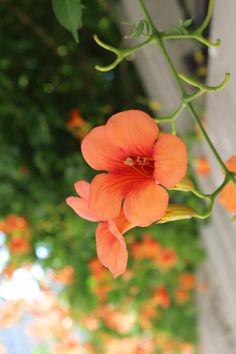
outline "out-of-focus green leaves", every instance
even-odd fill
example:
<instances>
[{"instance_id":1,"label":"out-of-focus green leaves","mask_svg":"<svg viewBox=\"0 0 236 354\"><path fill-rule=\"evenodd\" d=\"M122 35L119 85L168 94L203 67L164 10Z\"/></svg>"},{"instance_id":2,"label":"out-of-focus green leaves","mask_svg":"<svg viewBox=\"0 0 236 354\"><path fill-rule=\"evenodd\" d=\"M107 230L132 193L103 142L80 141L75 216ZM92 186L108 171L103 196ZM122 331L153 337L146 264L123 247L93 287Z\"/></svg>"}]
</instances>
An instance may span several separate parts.
<instances>
[{"instance_id":1,"label":"out-of-focus green leaves","mask_svg":"<svg viewBox=\"0 0 236 354\"><path fill-rule=\"evenodd\" d=\"M53 8L55 14L60 24L64 27L69 31L70 31L72 35L77 43L79 42L78 29L80 29L82 25L82 16L83 6L81 0L52 0Z\"/></svg>"}]
</instances>

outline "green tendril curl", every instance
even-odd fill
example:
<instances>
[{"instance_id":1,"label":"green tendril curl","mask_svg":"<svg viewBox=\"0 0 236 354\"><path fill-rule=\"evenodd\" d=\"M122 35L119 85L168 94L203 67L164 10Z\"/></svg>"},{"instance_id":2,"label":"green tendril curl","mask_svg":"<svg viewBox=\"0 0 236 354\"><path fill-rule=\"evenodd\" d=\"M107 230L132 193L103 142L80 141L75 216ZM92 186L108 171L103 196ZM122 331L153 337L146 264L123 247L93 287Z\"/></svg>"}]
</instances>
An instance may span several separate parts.
<instances>
[{"instance_id":1,"label":"green tendril curl","mask_svg":"<svg viewBox=\"0 0 236 354\"><path fill-rule=\"evenodd\" d=\"M225 177L221 185L211 194L206 194L202 193L195 188L190 191L200 198L207 201L208 205L204 213L195 213L191 216L200 219L205 219L209 217L214 206L216 198L226 185L227 183L232 182L236 185L236 173L230 172L216 149L204 127L195 109L192 104L193 101L204 94L210 92L217 92L223 90L230 80L230 74L226 73L223 82L216 86L212 86L206 85L195 80L182 73L178 73L172 60L166 48L164 43L166 40L189 39L193 39L209 47L216 47L220 45L220 40L218 39L214 43L203 36L203 33L209 24L212 16L214 4L214 0L209 0L207 15L201 25L195 31L188 31L186 28L186 34L170 32L160 32L154 23L150 14L145 4L145 0L137 0L143 13L149 28L149 35L147 39L134 47L122 49L111 46L100 40L95 34L94 39L98 45L106 50L115 54L116 58L110 65L104 66L97 65L96 69L103 72L109 71L113 69L126 57L133 54L152 43L156 43L165 59L180 92L182 99L181 103L177 109L171 114L167 116L154 119L158 124L171 124L173 134L176 134L176 122L181 113L186 109L189 111L193 119L200 130L208 145L219 164L225 175ZM192 95L188 95L184 87L185 82L197 90Z\"/></svg>"}]
</instances>

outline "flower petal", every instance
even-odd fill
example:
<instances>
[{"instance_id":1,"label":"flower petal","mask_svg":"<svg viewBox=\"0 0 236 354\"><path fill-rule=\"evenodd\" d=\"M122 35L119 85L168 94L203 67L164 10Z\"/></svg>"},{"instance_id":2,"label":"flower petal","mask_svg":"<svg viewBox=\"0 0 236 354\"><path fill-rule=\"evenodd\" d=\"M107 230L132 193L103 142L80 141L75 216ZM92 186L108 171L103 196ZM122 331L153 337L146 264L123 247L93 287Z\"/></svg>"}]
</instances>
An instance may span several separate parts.
<instances>
[{"instance_id":1,"label":"flower petal","mask_svg":"<svg viewBox=\"0 0 236 354\"><path fill-rule=\"evenodd\" d=\"M92 221L100 221L90 209L88 205L88 201L84 199L76 197L71 196L66 199L66 203L81 217L87 220Z\"/></svg>"},{"instance_id":2,"label":"flower petal","mask_svg":"<svg viewBox=\"0 0 236 354\"><path fill-rule=\"evenodd\" d=\"M154 150L155 167L154 176L157 182L168 188L173 187L186 175L187 167L187 151L185 143L181 139L176 136L170 134L162 133L159 137Z\"/></svg>"},{"instance_id":3,"label":"flower petal","mask_svg":"<svg viewBox=\"0 0 236 354\"><path fill-rule=\"evenodd\" d=\"M119 232L123 234L129 230L137 226L129 222L127 218L126 218L124 214L123 209L121 209L119 216L115 219L111 221L109 221L109 227L111 232L115 233L115 231L117 228Z\"/></svg>"},{"instance_id":4,"label":"flower petal","mask_svg":"<svg viewBox=\"0 0 236 354\"><path fill-rule=\"evenodd\" d=\"M127 219L132 223L138 226L145 227L150 225L154 222L160 219L164 216L167 209L169 197L167 191L162 187L156 184L152 181L147 181L132 190L126 197L124 203L124 213Z\"/></svg>"},{"instance_id":5,"label":"flower petal","mask_svg":"<svg viewBox=\"0 0 236 354\"><path fill-rule=\"evenodd\" d=\"M94 212L94 214L98 216L101 220L107 220L116 218L119 215L121 207L123 191L124 186L122 185L123 179L120 179L115 176L111 174L100 174L95 177L91 183L89 202L90 207Z\"/></svg>"},{"instance_id":6,"label":"flower petal","mask_svg":"<svg viewBox=\"0 0 236 354\"><path fill-rule=\"evenodd\" d=\"M76 182L74 185L76 191L78 195L84 199L88 200L89 198L90 184L87 182L83 180L79 180L81 181Z\"/></svg>"},{"instance_id":7,"label":"flower petal","mask_svg":"<svg viewBox=\"0 0 236 354\"><path fill-rule=\"evenodd\" d=\"M82 153L84 158L89 165L93 168L97 170L103 170L110 171L119 168L122 164L124 159L124 155L122 153L121 149L115 146L109 138L107 134L107 129L105 125L94 128L90 133L88 133L82 142L81 147Z\"/></svg>"},{"instance_id":8,"label":"flower petal","mask_svg":"<svg viewBox=\"0 0 236 354\"><path fill-rule=\"evenodd\" d=\"M229 171L234 172L236 172L236 155L232 156L226 163L226 165L229 170Z\"/></svg>"},{"instance_id":9,"label":"flower petal","mask_svg":"<svg viewBox=\"0 0 236 354\"><path fill-rule=\"evenodd\" d=\"M231 182L229 182L224 188L221 193L219 197L219 203L224 206L227 210L233 213L235 213L236 211L236 186Z\"/></svg>"},{"instance_id":10,"label":"flower petal","mask_svg":"<svg viewBox=\"0 0 236 354\"><path fill-rule=\"evenodd\" d=\"M114 277L116 277L125 272L127 265L128 255L125 243L122 234L117 231L115 236L109 229L108 224L106 221L105 223L100 223L97 228L96 233L96 244L98 257L101 262L104 266L108 267L112 273Z\"/></svg>"},{"instance_id":11,"label":"flower petal","mask_svg":"<svg viewBox=\"0 0 236 354\"><path fill-rule=\"evenodd\" d=\"M106 125L109 138L115 145L123 149L126 153L126 157L130 157L138 155L143 156L152 156L153 147L159 133L159 129L157 125L154 121L149 115L144 112L137 110L130 110L115 114L109 119Z\"/></svg>"}]
</instances>

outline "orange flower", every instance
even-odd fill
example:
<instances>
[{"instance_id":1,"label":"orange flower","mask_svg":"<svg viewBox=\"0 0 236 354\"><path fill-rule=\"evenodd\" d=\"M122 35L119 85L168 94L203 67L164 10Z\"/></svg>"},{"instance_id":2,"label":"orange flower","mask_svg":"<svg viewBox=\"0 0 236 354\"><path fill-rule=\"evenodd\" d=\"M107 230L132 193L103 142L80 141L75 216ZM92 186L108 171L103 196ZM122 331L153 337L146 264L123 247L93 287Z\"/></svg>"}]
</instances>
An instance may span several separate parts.
<instances>
[{"instance_id":1,"label":"orange flower","mask_svg":"<svg viewBox=\"0 0 236 354\"><path fill-rule=\"evenodd\" d=\"M30 244L27 239L25 239L21 237L13 236L13 237L10 242L9 247L11 253L15 255L29 252L31 248Z\"/></svg>"},{"instance_id":2,"label":"orange flower","mask_svg":"<svg viewBox=\"0 0 236 354\"><path fill-rule=\"evenodd\" d=\"M108 172L97 175L91 183L91 192L89 198L89 204L91 209L100 220L109 220L117 218L120 213L122 202L125 217L132 224L143 227L148 226L163 217L167 209L169 197L165 188L173 187L185 176L187 167L187 153L185 144L177 137L173 135L159 132L158 126L148 114L137 110L130 110L113 115L105 125L94 128L84 139L81 147L84 158L91 167L97 170L104 170Z\"/></svg>"},{"instance_id":3,"label":"orange flower","mask_svg":"<svg viewBox=\"0 0 236 354\"><path fill-rule=\"evenodd\" d=\"M8 216L7 217L7 218L1 222L0 223L0 230L6 233L9 233L17 230L18 231L25 231L28 229L28 225L27 220L23 217L16 215L12 214Z\"/></svg>"},{"instance_id":4,"label":"orange flower","mask_svg":"<svg viewBox=\"0 0 236 354\"><path fill-rule=\"evenodd\" d=\"M229 182L224 188L221 193L219 198L219 202L229 211L233 213L235 213L236 211L236 186L233 182ZM226 162L226 165L229 171L234 172L236 173L236 155L232 157Z\"/></svg>"},{"instance_id":5,"label":"orange flower","mask_svg":"<svg viewBox=\"0 0 236 354\"><path fill-rule=\"evenodd\" d=\"M132 253L134 258L139 260L144 259L156 259L160 253L161 247L158 241L154 240L149 234L144 234L143 237L142 242L136 242L131 245Z\"/></svg>"},{"instance_id":6,"label":"orange flower","mask_svg":"<svg viewBox=\"0 0 236 354\"><path fill-rule=\"evenodd\" d=\"M112 329L122 334L124 334L130 331L134 325L136 321L136 317L134 313L132 312L125 312L117 311L109 307L106 307L102 309L102 316L107 326Z\"/></svg>"},{"instance_id":7,"label":"orange flower","mask_svg":"<svg viewBox=\"0 0 236 354\"><path fill-rule=\"evenodd\" d=\"M52 354L77 354L83 352L83 347L81 343L82 342L79 342L77 338L73 337L73 335L67 335L63 340L56 344L52 349Z\"/></svg>"},{"instance_id":8,"label":"orange flower","mask_svg":"<svg viewBox=\"0 0 236 354\"><path fill-rule=\"evenodd\" d=\"M52 274L51 275L52 280L58 282L60 282L66 285L70 284L73 282L74 278L75 271L73 267L69 265L68 265L63 268L58 270L54 270Z\"/></svg>"},{"instance_id":9,"label":"orange flower","mask_svg":"<svg viewBox=\"0 0 236 354\"><path fill-rule=\"evenodd\" d=\"M88 265L91 271L94 278L99 281L104 279L106 277L107 273L107 269L103 267L101 263L95 258L91 260Z\"/></svg>"},{"instance_id":10,"label":"orange flower","mask_svg":"<svg viewBox=\"0 0 236 354\"><path fill-rule=\"evenodd\" d=\"M201 176L206 176L210 174L211 172L211 167L210 167L208 159L206 157L202 157L197 159L196 159L195 163L196 169L197 174Z\"/></svg>"},{"instance_id":11,"label":"orange flower","mask_svg":"<svg viewBox=\"0 0 236 354\"><path fill-rule=\"evenodd\" d=\"M104 221L99 224L96 231L96 244L98 257L102 264L110 269L114 277L116 277L124 272L127 265L128 255L123 235L126 231L135 226L128 222L124 215L122 209L119 215L114 220ZM82 198L74 197L70 197L66 199L67 204L80 216L90 221L99 221L99 218L90 207L88 202L90 195L90 184L84 181L80 181L75 184L75 188L77 192Z\"/></svg>"},{"instance_id":12,"label":"orange flower","mask_svg":"<svg viewBox=\"0 0 236 354\"><path fill-rule=\"evenodd\" d=\"M180 276L180 287L185 290L192 290L196 284L196 280L194 275L191 273L185 273Z\"/></svg>"},{"instance_id":13,"label":"orange flower","mask_svg":"<svg viewBox=\"0 0 236 354\"><path fill-rule=\"evenodd\" d=\"M156 318L157 316L157 312L155 307L148 304L147 306L142 306L139 312L139 322L142 328L146 330L152 328L152 322L151 324L152 319Z\"/></svg>"},{"instance_id":14,"label":"orange flower","mask_svg":"<svg viewBox=\"0 0 236 354\"><path fill-rule=\"evenodd\" d=\"M49 336L54 336L62 339L65 338L73 323L69 315L68 309L62 306L58 303L56 299L45 296L44 301L36 301L31 304L31 311L35 318L29 325L27 329L29 334L37 339L41 339L51 337Z\"/></svg>"},{"instance_id":15,"label":"orange flower","mask_svg":"<svg viewBox=\"0 0 236 354\"><path fill-rule=\"evenodd\" d=\"M175 251L171 249L165 248L167 249L162 249L158 256L157 260L156 261L158 266L164 270L167 270L171 268L176 265L177 261L177 257Z\"/></svg>"},{"instance_id":16,"label":"orange flower","mask_svg":"<svg viewBox=\"0 0 236 354\"><path fill-rule=\"evenodd\" d=\"M27 305L25 301L21 300L10 300L12 301L7 301L1 304L0 307L0 328L7 328L18 322L23 314L23 312L27 309Z\"/></svg>"},{"instance_id":17,"label":"orange flower","mask_svg":"<svg viewBox=\"0 0 236 354\"><path fill-rule=\"evenodd\" d=\"M195 352L194 346L191 343L185 342L181 344L181 348L180 349L182 354L194 354Z\"/></svg>"},{"instance_id":18,"label":"orange flower","mask_svg":"<svg viewBox=\"0 0 236 354\"><path fill-rule=\"evenodd\" d=\"M79 109L73 109L72 111L71 109L69 121L67 122L67 126L69 130L73 130L74 129L83 127L86 123L86 122L83 118Z\"/></svg>"},{"instance_id":19,"label":"orange flower","mask_svg":"<svg viewBox=\"0 0 236 354\"><path fill-rule=\"evenodd\" d=\"M84 327L90 331L96 331L99 327L99 320L95 314L91 314L91 313L88 315L80 316L80 322Z\"/></svg>"},{"instance_id":20,"label":"orange flower","mask_svg":"<svg viewBox=\"0 0 236 354\"><path fill-rule=\"evenodd\" d=\"M70 112L70 117L68 122L67 123L67 127L76 137L80 139L85 137L87 133L91 130L91 126L88 122L84 120L79 109L75 109Z\"/></svg>"},{"instance_id":21,"label":"orange flower","mask_svg":"<svg viewBox=\"0 0 236 354\"><path fill-rule=\"evenodd\" d=\"M96 296L99 300L101 302L107 301L106 300L107 295L113 288L113 287L112 283L110 283L104 282L106 283L97 284L94 286L93 291Z\"/></svg>"},{"instance_id":22,"label":"orange flower","mask_svg":"<svg viewBox=\"0 0 236 354\"><path fill-rule=\"evenodd\" d=\"M183 304L187 302L189 299L189 293L184 289L179 288L179 289L176 290L175 293L176 302L179 304Z\"/></svg>"},{"instance_id":23,"label":"orange flower","mask_svg":"<svg viewBox=\"0 0 236 354\"><path fill-rule=\"evenodd\" d=\"M16 269L16 266L10 263L10 264L7 265L2 271L3 274L10 278L13 274Z\"/></svg>"},{"instance_id":24,"label":"orange flower","mask_svg":"<svg viewBox=\"0 0 236 354\"><path fill-rule=\"evenodd\" d=\"M117 338L110 338L107 340L106 340L104 353L107 354L129 354L131 353L136 354L138 349L139 340L137 338L133 337L126 337L124 338L119 339Z\"/></svg>"},{"instance_id":25,"label":"orange flower","mask_svg":"<svg viewBox=\"0 0 236 354\"><path fill-rule=\"evenodd\" d=\"M159 287L156 291L152 299L152 300L155 304L160 306L164 308L168 308L170 305L170 299L167 291L166 288L162 287Z\"/></svg>"}]
</instances>

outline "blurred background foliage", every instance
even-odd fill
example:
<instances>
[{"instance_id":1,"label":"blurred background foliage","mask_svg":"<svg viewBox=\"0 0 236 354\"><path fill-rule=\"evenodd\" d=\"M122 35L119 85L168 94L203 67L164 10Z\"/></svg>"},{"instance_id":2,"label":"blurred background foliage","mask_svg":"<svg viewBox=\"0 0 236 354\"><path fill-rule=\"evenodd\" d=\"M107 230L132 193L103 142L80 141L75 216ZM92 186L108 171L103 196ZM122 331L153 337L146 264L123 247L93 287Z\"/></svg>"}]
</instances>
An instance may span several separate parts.
<instances>
[{"instance_id":1,"label":"blurred background foliage","mask_svg":"<svg viewBox=\"0 0 236 354\"><path fill-rule=\"evenodd\" d=\"M29 0L3 0L0 4L1 17L0 92L1 97L0 114L0 213L2 229L7 235L6 241L10 254L1 275L2 279L11 276L14 269L27 264L39 264L46 272L50 269L59 272L66 269L64 278L59 278L63 286L56 293L69 307L73 319L88 331L88 336L99 353L105 353L101 343L104 335L118 337L142 336L148 332L152 338L163 332L168 338L190 343L196 343L196 314L192 290L200 288L194 280L193 285L186 289L180 286L179 280L184 273L192 275L203 256L199 244L195 222L191 221L154 226L146 230L136 230L126 236L130 255L128 271L124 276L114 280L106 269L96 263L96 256L94 232L96 226L79 218L65 205L65 197L74 194L73 183L80 179L91 180L92 172L82 159L80 151L80 141L93 126L103 124L114 112L134 108L148 111L159 103L151 102L146 97L132 62L124 62L114 71L106 73L96 72L94 65L110 60L91 38L95 32L109 43L119 43L121 37L104 0L87 1L83 16L83 27L80 32L80 44L76 44L71 35L58 24L51 7L47 2L35 3ZM127 334L106 322L110 310L135 312L136 323ZM14 227L6 229L9 216L19 215L28 225L22 228L14 221ZM95 330L86 325L86 316L95 316L99 323ZM154 348L139 353L164 353L157 344ZM191 353L195 351L183 351L176 345L171 353ZM144 250L153 248L158 252L154 256ZM141 256L136 256L135 248L140 247ZM161 263L155 262L160 254L164 257ZM183 197L177 195L176 202L183 202Z\"/></svg>"}]
</instances>

